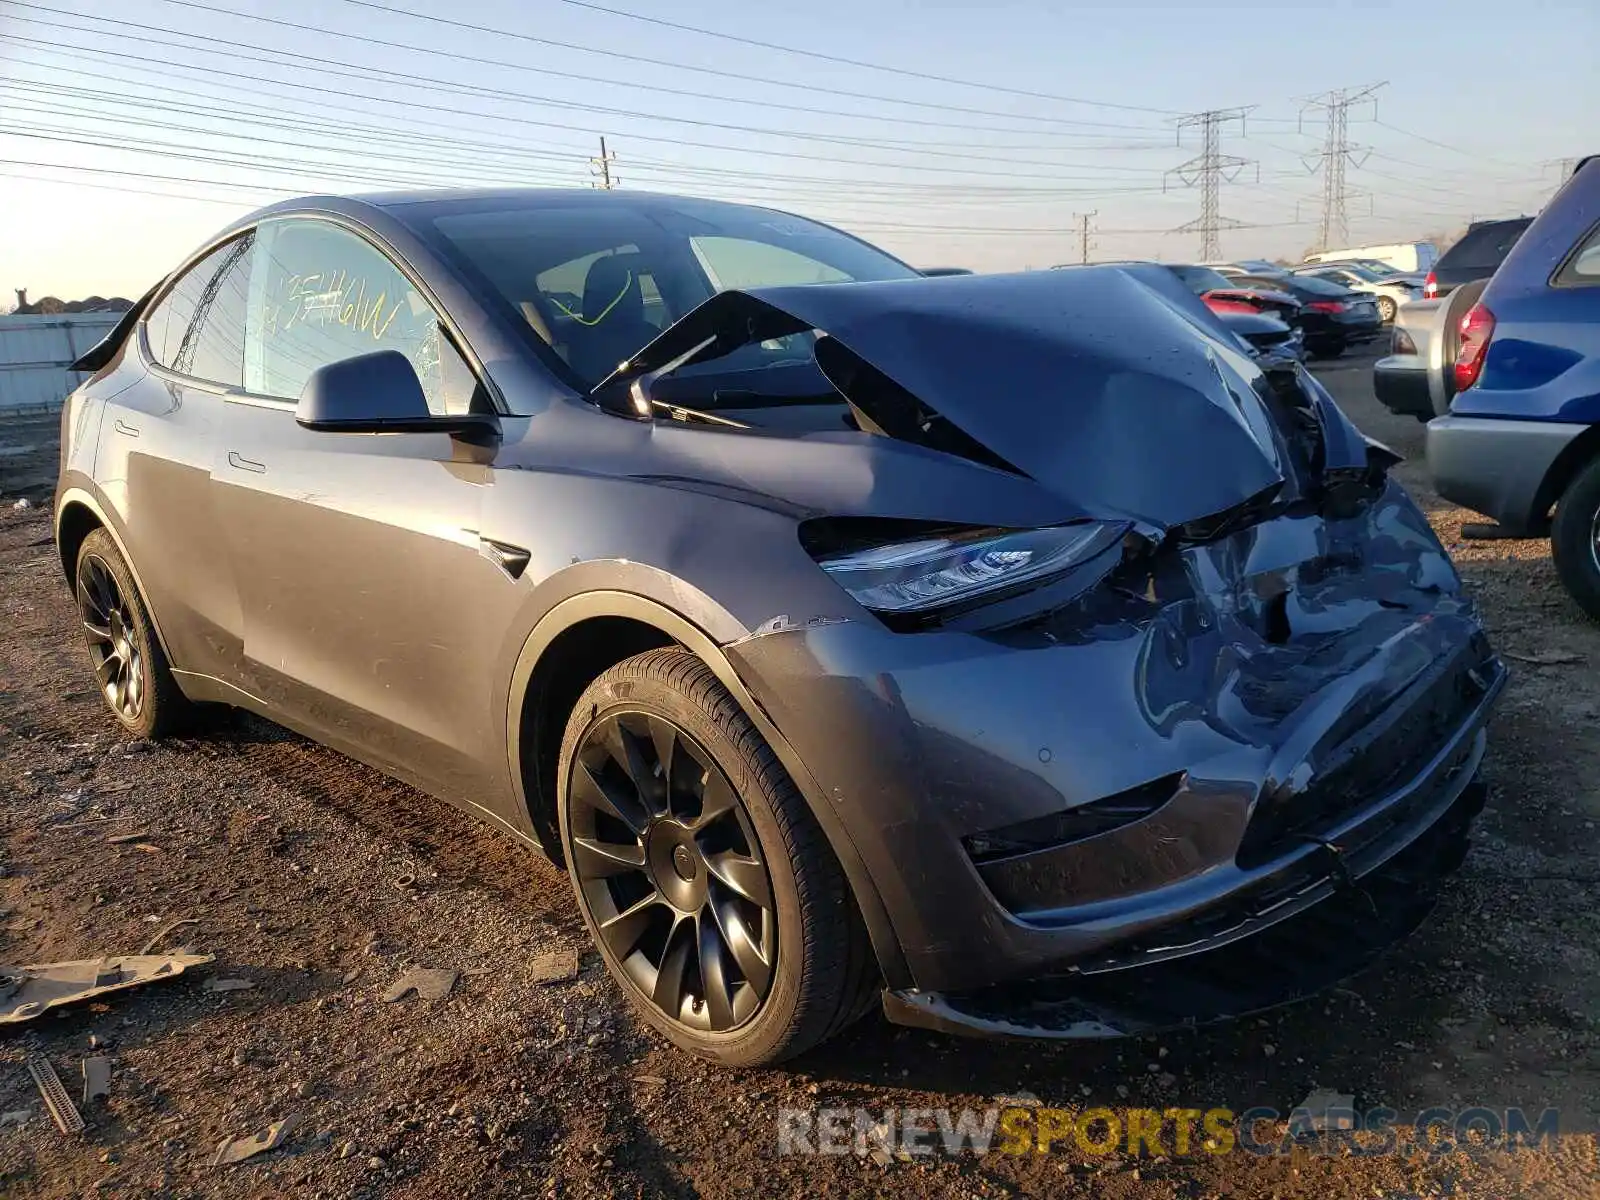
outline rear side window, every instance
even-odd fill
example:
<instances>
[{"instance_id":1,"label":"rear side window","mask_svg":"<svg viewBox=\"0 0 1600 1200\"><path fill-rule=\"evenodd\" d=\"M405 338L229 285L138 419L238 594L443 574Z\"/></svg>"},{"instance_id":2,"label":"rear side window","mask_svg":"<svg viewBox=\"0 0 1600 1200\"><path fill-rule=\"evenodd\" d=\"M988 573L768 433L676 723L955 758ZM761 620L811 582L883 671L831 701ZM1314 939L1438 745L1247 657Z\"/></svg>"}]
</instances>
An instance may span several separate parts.
<instances>
[{"instance_id":1,"label":"rear side window","mask_svg":"<svg viewBox=\"0 0 1600 1200\"><path fill-rule=\"evenodd\" d=\"M311 372L322 366L383 349L397 350L409 359L421 382L431 411L437 414L472 412L486 405L473 374L441 325L437 312L401 270L376 246L337 225L313 218L264 222L257 240L245 356L244 387L253 394L297 401Z\"/></svg>"},{"instance_id":2,"label":"rear side window","mask_svg":"<svg viewBox=\"0 0 1600 1200\"><path fill-rule=\"evenodd\" d=\"M244 330L250 273L250 255L254 234L248 233L220 247L189 269L153 309L146 321L146 334L153 357L159 364L184 376L237 388L242 384Z\"/></svg>"},{"instance_id":3,"label":"rear side window","mask_svg":"<svg viewBox=\"0 0 1600 1200\"><path fill-rule=\"evenodd\" d=\"M1491 223L1469 231L1445 253L1437 266L1449 270L1485 270L1491 273L1498 267L1530 224L1532 220L1518 220Z\"/></svg>"},{"instance_id":4,"label":"rear side window","mask_svg":"<svg viewBox=\"0 0 1600 1200\"><path fill-rule=\"evenodd\" d=\"M1554 282L1559 286L1587 286L1600 285L1600 224L1597 224L1558 273Z\"/></svg>"}]
</instances>

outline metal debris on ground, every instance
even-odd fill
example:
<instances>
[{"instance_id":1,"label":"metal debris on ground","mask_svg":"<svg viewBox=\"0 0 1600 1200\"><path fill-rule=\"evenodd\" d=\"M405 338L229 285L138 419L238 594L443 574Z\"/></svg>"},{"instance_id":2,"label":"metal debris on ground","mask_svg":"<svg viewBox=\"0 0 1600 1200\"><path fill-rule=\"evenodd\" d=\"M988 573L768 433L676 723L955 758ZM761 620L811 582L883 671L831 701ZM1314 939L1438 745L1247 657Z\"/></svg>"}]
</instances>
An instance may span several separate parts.
<instances>
[{"instance_id":1,"label":"metal debris on ground","mask_svg":"<svg viewBox=\"0 0 1600 1200\"><path fill-rule=\"evenodd\" d=\"M84 1120L70 1098L53 1067L43 1055L31 1055L27 1061L27 1068L37 1087L48 1111L60 1131L66 1135L79 1134L85 1127Z\"/></svg>"},{"instance_id":2,"label":"metal debris on ground","mask_svg":"<svg viewBox=\"0 0 1600 1200\"><path fill-rule=\"evenodd\" d=\"M118 845L142 842L150 836L146 833L134 833L115 836L106 839L106 845Z\"/></svg>"},{"instance_id":3,"label":"metal debris on ground","mask_svg":"<svg viewBox=\"0 0 1600 1200\"><path fill-rule=\"evenodd\" d=\"M404 973L389 986L382 998L385 1003L398 1001L414 991L419 998L430 1001L440 1000L447 996L453 988L460 973L453 969L412 968Z\"/></svg>"},{"instance_id":4,"label":"metal debris on ground","mask_svg":"<svg viewBox=\"0 0 1600 1200\"><path fill-rule=\"evenodd\" d=\"M550 952L536 956L530 963L531 980L537 984L548 984L567 981L576 977L579 969L579 958L577 952L569 949Z\"/></svg>"},{"instance_id":5,"label":"metal debris on ground","mask_svg":"<svg viewBox=\"0 0 1600 1200\"><path fill-rule=\"evenodd\" d=\"M52 1008L148 983L175 977L191 967L214 961L212 955L172 954L119 956L12 967L0 965L0 1025L29 1021Z\"/></svg>"},{"instance_id":6,"label":"metal debris on ground","mask_svg":"<svg viewBox=\"0 0 1600 1200\"><path fill-rule=\"evenodd\" d=\"M1556 651L1525 653L1502 651L1502 656L1523 663L1540 666L1576 664L1584 661L1583 656L1575 653Z\"/></svg>"},{"instance_id":7,"label":"metal debris on ground","mask_svg":"<svg viewBox=\"0 0 1600 1200\"><path fill-rule=\"evenodd\" d=\"M101 1056L84 1059L82 1066L84 1081L84 1103L87 1105L107 1098L109 1094L111 1074L111 1059Z\"/></svg>"},{"instance_id":8,"label":"metal debris on ground","mask_svg":"<svg viewBox=\"0 0 1600 1200\"><path fill-rule=\"evenodd\" d=\"M221 1142L212 1163L213 1166L231 1165L279 1147L302 1121L302 1114L294 1113L252 1136L244 1138L228 1137Z\"/></svg>"},{"instance_id":9,"label":"metal debris on ground","mask_svg":"<svg viewBox=\"0 0 1600 1200\"><path fill-rule=\"evenodd\" d=\"M1327 1132L1353 1130L1355 1126L1354 1094L1341 1093L1328 1089L1317 1089L1312 1092L1294 1108L1289 1121L1289 1134L1294 1137Z\"/></svg>"},{"instance_id":10,"label":"metal debris on ground","mask_svg":"<svg viewBox=\"0 0 1600 1200\"><path fill-rule=\"evenodd\" d=\"M215 993L238 991L253 989L255 985L253 981L240 978L222 978L210 977L202 985L202 990Z\"/></svg>"}]
</instances>

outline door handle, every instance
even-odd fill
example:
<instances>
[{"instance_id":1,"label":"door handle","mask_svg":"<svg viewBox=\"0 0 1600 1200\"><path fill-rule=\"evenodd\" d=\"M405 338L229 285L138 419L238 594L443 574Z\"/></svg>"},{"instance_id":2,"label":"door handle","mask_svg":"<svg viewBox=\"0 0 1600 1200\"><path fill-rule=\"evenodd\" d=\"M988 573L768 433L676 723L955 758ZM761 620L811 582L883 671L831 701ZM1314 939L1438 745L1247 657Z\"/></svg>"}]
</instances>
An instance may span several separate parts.
<instances>
[{"instance_id":1,"label":"door handle","mask_svg":"<svg viewBox=\"0 0 1600 1200\"><path fill-rule=\"evenodd\" d=\"M234 451L229 451L227 457L229 465L238 469L256 473L266 473L266 464L245 458Z\"/></svg>"},{"instance_id":2,"label":"door handle","mask_svg":"<svg viewBox=\"0 0 1600 1200\"><path fill-rule=\"evenodd\" d=\"M114 428L117 432L130 437L138 437L140 433L139 429L118 418L114 420Z\"/></svg>"}]
</instances>

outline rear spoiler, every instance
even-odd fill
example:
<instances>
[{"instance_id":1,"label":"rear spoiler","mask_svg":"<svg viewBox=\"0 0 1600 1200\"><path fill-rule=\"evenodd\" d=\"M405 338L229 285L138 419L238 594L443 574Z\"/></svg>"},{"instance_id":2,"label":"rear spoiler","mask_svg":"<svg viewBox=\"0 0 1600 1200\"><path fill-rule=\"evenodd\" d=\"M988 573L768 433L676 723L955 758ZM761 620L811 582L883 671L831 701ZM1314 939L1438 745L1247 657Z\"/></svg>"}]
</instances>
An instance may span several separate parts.
<instances>
[{"instance_id":1,"label":"rear spoiler","mask_svg":"<svg viewBox=\"0 0 1600 1200\"><path fill-rule=\"evenodd\" d=\"M73 371L98 372L111 362L117 355L126 339L156 293L165 281L164 278L146 292L143 297L128 309L107 336L70 365Z\"/></svg>"}]
</instances>

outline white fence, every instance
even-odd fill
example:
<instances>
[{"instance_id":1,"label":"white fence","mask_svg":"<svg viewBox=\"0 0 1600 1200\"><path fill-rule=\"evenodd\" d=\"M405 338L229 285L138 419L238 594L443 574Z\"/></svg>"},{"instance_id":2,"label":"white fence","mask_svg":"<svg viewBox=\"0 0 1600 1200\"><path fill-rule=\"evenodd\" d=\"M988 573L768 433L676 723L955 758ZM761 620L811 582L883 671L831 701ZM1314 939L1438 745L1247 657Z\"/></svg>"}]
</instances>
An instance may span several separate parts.
<instances>
[{"instance_id":1,"label":"white fence","mask_svg":"<svg viewBox=\"0 0 1600 1200\"><path fill-rule=\"evenodd\" d=\"M85 376L69 370L70 364L101 340L121 318L121 313L68 313L51 315L0 315L0 419L12 413L55 409Z\"/></svg>"}]
</instances>

